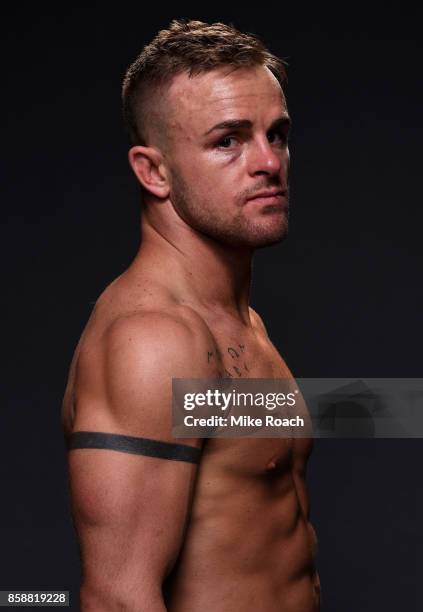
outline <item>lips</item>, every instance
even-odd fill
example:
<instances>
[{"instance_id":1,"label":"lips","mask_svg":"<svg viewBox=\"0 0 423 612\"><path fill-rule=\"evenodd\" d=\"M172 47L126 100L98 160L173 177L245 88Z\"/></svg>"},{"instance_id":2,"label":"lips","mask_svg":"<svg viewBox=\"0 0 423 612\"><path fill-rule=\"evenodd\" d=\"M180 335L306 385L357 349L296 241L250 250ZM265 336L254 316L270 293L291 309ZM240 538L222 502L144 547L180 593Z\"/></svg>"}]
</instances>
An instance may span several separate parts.
<instances>
[{"instance_id":1,"label":"lips","mask_svg":"<svg viewBox=\"0 0 423 612\"><path fill-rule=\"evenodd\" d=\"M251 203L253 206L268 207L275 207L279 210L287 210L288 204L288 190L276 189L271 189L269 190L263 190L258 192L252 196L247 199L247 203Z\"/></svg>"},{"instance_id":2,"label":"lips","mask_svg":"<svg viewBox=\"0 0 423 612\"><path fill-rule=\"evenodd\" d=\"M280 190L281 189L277 190L265 190L261 191L254 195L248 198L249 200L253 199L270 198L278 196L282 196L286 195L286 191Z\"/></svg>"}]
</instances>

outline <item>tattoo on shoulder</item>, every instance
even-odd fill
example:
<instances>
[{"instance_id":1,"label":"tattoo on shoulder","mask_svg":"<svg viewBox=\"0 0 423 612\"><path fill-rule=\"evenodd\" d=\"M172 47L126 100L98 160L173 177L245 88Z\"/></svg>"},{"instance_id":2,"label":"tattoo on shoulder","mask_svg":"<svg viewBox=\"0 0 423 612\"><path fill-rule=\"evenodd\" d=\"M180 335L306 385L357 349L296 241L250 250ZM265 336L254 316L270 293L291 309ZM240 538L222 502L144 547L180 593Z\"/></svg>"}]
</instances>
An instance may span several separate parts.
<instances>
[{"instance_id":1,"label":"tattoo on shoulder","mask_svg":"<svg viewBox=\"0 0 423 612\"><path fill-rule=\"evenodd\" d=\"M243 357L243 353L245 352L245 345L237 342L236 345L227 346L226 350L226 354L231 358L230 363L225 363L222 353L217 348L213 350L208 350L207 355L207 363L213 362L217 365L223 366L223 372L220 373L221 377L235 377L233 376L241 377L250 371L246 361Z\"/></svg>"}]
</instances>

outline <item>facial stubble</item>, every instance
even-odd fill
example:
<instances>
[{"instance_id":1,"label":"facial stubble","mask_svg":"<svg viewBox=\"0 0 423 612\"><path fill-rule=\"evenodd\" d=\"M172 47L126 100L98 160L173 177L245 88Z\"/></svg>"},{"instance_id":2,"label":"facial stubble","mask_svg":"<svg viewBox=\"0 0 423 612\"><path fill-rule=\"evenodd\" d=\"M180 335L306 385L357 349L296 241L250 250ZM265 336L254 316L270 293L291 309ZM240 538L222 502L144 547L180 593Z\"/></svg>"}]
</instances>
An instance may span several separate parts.
<instances>
[{"instance_id":1,"label":"facial stubble","mask_svg":"<svg viewBox=\"0 0 423 612\"><path fill-rule=\"evenodd\" d=\"M268 204L261 207L253 220L248 216L246 207L255 205L245 199L244 194L239 194L236 200L236 214L228 219L223 217L219 208L219 202L204 197L200 198L183 179L179 173L172 173L172 184L170 198L176 212L191 228L221 244L233 247L257 249L279 243L286 237L288 230L289 207L288 196L284 205Z\"/></svg>"}]
</instances>

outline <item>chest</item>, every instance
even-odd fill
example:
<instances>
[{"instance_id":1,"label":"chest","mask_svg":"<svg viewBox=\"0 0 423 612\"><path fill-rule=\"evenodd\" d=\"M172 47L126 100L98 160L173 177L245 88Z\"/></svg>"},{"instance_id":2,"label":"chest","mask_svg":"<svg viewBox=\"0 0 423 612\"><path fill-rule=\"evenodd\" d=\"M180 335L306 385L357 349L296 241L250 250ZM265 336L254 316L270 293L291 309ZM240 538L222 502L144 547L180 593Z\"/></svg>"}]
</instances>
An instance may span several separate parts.
<instances>
[{"instance_id":1,"label":"chest","mask_svg":"<svg viewBox=\"0 0 423 612\"><path fill-rule=\"evenodd\" d=\"M282 439L260 438L239 438L225 439L218 437L208 440L204 450L204 468L209 482L209 472L238 476L273 478L294 470L300 473L304 470L311 448L311 440L287 438ZM256 328L246 329L227 320L209 319L207 323L212 336L207 357L212 376L235 379L240 378L294 378L283 358L271 341L264 329Z\"/></svg>"},{"instance_id":2,"label":"chest","mask_svg":"<svg viewBox=\"0 0 423 612\"><path fill-rule=\"evenodd\" d=\"M235 378L282 378L291 375L283 359L265 333L257 330L244 330L228 325L216 325L211 327L212 339L207 354L208 364L216 370L217 376Z\"/></svg>"},{"instance_id":3,"label":"chest","mask_svg":"<svg viewBox=\"0 0 423 612\"><path fill-rule=\"evenodd\" d=\"M301 474L305 471L306 466L312 447L312 439L298 438L258 438L249 437L245 438L211 438L207 440L203 450L203 462L213 474L215 470L221 480L224 475L229 476L264 479L269 478L278 478L292 471Z\"/></svg>"}]
</instances>

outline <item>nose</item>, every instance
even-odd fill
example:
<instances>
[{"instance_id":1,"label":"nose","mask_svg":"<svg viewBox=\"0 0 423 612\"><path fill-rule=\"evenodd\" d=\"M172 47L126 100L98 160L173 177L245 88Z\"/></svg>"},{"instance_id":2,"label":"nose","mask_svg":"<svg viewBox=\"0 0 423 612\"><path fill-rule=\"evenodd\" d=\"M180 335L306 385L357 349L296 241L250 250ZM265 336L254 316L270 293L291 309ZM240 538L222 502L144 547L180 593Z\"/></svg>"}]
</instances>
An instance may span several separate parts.
<instances>
[{"instance_id":1,"label":"nose","mask_svg":"<svg viewBox=\"0 0 423 612\"><path fill-rule=\"evenodd\" d=\"M251 142L247 153L248 157L247 163L248 167L248 171L251 176L259 174L276 175L280 174L282 167L284 158L288 155L287 149L281 149L280 146L277 150L266 138L259 141Z\"/></svg>"}]
</instances>

